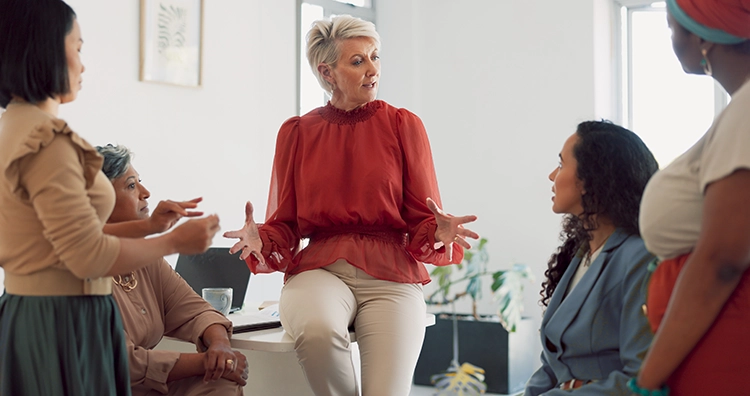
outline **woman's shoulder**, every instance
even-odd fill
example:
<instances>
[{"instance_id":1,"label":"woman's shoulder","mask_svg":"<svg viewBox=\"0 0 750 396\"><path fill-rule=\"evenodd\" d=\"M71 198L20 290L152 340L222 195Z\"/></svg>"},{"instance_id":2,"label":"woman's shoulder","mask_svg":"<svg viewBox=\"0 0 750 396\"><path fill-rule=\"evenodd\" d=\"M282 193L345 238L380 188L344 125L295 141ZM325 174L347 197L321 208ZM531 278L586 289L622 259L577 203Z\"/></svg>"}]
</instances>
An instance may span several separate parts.
<instances>
[{"instance_id":1,"label":"woman's shoulder","mask_svg":"<svg viewBox=\"0 0 750 396\"><path fill-rule=\"evenodd\" d=\"M644 255L649 254L645 246L643 239L639 235L635 234L628 234L622 231L619 231L623 233L622 238L622 242L614 250L620 254L635 255L643 254Z\"/></svg>"},{"instance_id":2,"label":"woman's shoulder","mask_svg":"<svg viewBox=\"0 0 750 396\"><path fill-rule=\"evenodd\" d=\"M301 117L299 116L292 116L283 122L279 130L277 139L284 140L288 139L292 136L296 135L299 128Z\"/></svg>"},{"instance_id":3,"label":"woman's shoulder","mask_svg":"<svg viewBox=\"0 0 750 396\"><path fill-rule=\"evenodd\" d=\"M4 147L14 151L14 157L19 157L29 153L34 153L49 145L58 136L68 136L73 144L84 150L97 152L92 146L70 128L67 122L43 111L35 106L31 105L16 105L9 107L7 111L3 114L0 134L3 140L9 140L15 143L15 147Z\"/></svg>"},{"instance_id":4,"label":"woman's shoulder","mask_svg":"<svg viewBox=\"0 0 750 396\"><path fill-rule=\"evenodd\" d=\"M32 105L24 104L15 104L9 106L0 120L0 138L3 160L11 162L30 153L37 152L51 142L57 134L64 134L70 129L66 122L51 115Z\"/></svg>"},{"instance_id":5,"label":"woman's shoulder","mask_svg":"<svg viewBox=\"0 0 750 396\"><path fill-rule=\"evenodd\" d=\"M0 120L0 167L5 170L12 184L18 184L19 173L18 164L21 159L39 153L43 148L51 146L57 138L64 137L73 150L77 150L84 166L87 183L93 183L94 178L101 168L102 160L95 148L71 129L67 122L51 115L32 105L24 104L10 105Z\"/></svg>"},{"instance_id":6,"label":"woman's shoulder","mask_svg":"<svg viewBox=\"0 0 750 396\"><path fill-rule=\"evenodd\" d=\"M746 141L747 132L750 125L750 114L747 110L750 106L750 79L732 96L732 99L716 119L710 129L706 134L705 138L712 140L718 136L733 137L739 137L742 141Z\"/></svg>"},{"instance_id":7,"label":"woman's shoulder","mask_svg":"<svg viewBox=\"0 0 750 396\"><path fill-rule=\"evenodd\" d=\"M635 271L645 271L649 263L656 257L648 251L642 238L638 235L633 234L625 236L623 242L614 250L613 259L619 262L618 266L624 273Z\"/></svg>"},{"instance_id":8,"label":"woman's shoulder","mask_svg":"<svg viewBox=\"0 0 750 396\"><path fill-rule=\"evenodd\" d=\"M420 118L413 112L407 108L399 107L394 106L382 100L376 100L380 103L379 105L382 111L407 119L411 118L416 119Z\"/></svg>"},{"instance_id":9,"label":"woman's shoulder","mask_svg":"<svg viewBox=\"0 0 750 396\"><path fill-rule=\"evenodd\" d=\"M302 116L294 116L290 117L283 122L281 128L279 129L283 130L287 129L291 129L297 126L300 122L303 117L309 118L312 114L308 113Z\"/></svg>"},{"instance_id":10,"label":"woman's shoulder","mask_svg":"<svg viewBox=\"0 0 750 396\"><path fill-rule=\"evenodd\" d=\"M160 258L142 268L137 271L142 271L146 273L152 277L168 275L176 274L176 273L170 264L164 258Z\"/></svg>"}]
</instances>

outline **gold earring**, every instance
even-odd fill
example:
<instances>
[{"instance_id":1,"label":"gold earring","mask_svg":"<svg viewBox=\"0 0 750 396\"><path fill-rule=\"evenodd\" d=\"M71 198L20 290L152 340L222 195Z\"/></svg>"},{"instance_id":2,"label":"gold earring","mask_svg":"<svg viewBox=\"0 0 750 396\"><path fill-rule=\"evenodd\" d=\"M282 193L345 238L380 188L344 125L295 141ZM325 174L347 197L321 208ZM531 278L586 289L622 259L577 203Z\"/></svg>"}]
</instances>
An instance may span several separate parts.
<instances>
[{"instance_id":1,"label":"gold earring","mask_svg":"<svg viewBox=\"0 0 750 396\"><path fill-rule=\"evenodd\" d=\"M705 75L710 76L712 76L712 67L710 62L708 58L707 57L708 50L704 48L700 50L703 58L700 63L703 69Z\"/></svg>"}]
</instances>

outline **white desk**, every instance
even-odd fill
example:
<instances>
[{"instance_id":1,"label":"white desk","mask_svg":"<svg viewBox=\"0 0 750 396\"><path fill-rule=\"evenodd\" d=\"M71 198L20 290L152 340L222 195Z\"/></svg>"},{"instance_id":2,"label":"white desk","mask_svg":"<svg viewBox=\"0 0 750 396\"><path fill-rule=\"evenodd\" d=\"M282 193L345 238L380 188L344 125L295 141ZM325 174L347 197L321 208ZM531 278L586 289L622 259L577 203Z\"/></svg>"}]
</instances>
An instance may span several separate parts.
<instances>
[{"instance_id":1,"label":"white desk","mask_svg":"<svg viewBox=\"0 0 750 396\"><path fill-rule=\"evenodd\" d=\"M244 389L244 395L305 396L314 396L308 385L303 372L294 351L294 340L281 328L277 328L237 334L233 335L231 341L232 347L246 355L248 361L249 375L248 382ZM187 342L165 337L155 349L175 350L180 352L195 353L195 346ZM350 333L352 341L352 359L359 379L359 350L356 341L356 333ZM426 318L426 326L431 326L435 324L435 315L427 313Z\"/></svg>"},{"instance_id":2,"label":"white desk","mask_svg":"<svg viewBox=\"0 0 750 396\"><path fill-rule=\"evenodd\" d=\"M232 346L237 349L257 351L276 352L294 352L294 340L280 326L279 328L241 333L233 335L231 341ZM435 318L434 314L427 313L426 316L426 326L428 327L435 324ZM356 343L356 332L350 332L351 341Z\"/></svg>"}]
</instances>

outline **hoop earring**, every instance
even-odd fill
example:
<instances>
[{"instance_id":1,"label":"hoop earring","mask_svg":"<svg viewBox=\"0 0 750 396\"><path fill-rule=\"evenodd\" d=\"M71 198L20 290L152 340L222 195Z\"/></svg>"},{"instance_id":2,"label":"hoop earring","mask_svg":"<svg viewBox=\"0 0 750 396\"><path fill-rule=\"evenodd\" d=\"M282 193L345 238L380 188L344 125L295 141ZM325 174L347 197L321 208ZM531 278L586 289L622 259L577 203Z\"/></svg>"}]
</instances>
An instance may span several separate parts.
<instances>
[{"instance_id":1,"label":"hoop earring","mask_svg":"<svg viewBox=\"0 0 750 396\"><path fill-rule=\"evenodd\" d=\"M705 49L701 49L701 53L703 58L700 63L703 69L705 75L710 76L712 76L712 67L710 62L708 58L707 57L708 50L704 48Z\"/></svg>"}]
</instances>

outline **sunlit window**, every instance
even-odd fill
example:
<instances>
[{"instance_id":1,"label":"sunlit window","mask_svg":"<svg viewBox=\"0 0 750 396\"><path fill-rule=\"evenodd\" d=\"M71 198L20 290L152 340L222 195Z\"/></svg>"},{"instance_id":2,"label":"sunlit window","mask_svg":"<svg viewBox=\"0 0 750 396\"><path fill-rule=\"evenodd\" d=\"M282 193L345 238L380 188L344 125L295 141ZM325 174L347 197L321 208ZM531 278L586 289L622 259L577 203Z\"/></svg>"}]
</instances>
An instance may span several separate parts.
<instances>
[{"instance_id":1,"label":"sunlit window","mask_svg":"<svg viewBox=\"0 0 750 396\"><path fill-rule=\"evenodd\" d=\"M301 41L299 58L300 62L299 82L300 86L299 107L299 114L302 115L319 106L326 103L327 100L325 91L321 88L309 65L306 55L306 37L307 32L314 21L324 18L324 11L323 7L312 4L303 3L301 6Z\"/></svg>"},{"instance_id":2,"label":"sunlit window","mask_svg":"<svg viewBox=\"0 0 750 396\"><path fill-rule=\"evenodd\" d=\"M622 46L623 93L622 104L623 123L639 135L653 152L662 168L686 150L704 134L717 114L726 104L726 94L709 76L686 75L672 50L671 32L667 25L666 8L663 2L639 4L632 1L621 8Z\"/></svg>"},{"instance_id":3,"label":"sunlit window","mask_svg":"<svg viewBox=\"0 0 750 396\"><path fill-rule=\"evenodd\" d=\"M335 0L338 2L351 5L353 6L360 7L371 8L372 1L368 0Z\"/></svg>"}]
</instances>

